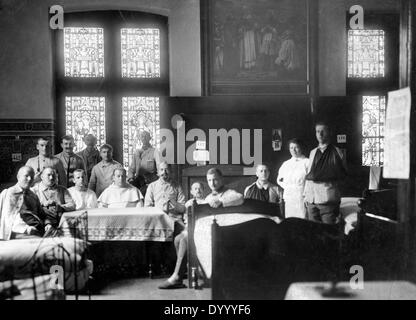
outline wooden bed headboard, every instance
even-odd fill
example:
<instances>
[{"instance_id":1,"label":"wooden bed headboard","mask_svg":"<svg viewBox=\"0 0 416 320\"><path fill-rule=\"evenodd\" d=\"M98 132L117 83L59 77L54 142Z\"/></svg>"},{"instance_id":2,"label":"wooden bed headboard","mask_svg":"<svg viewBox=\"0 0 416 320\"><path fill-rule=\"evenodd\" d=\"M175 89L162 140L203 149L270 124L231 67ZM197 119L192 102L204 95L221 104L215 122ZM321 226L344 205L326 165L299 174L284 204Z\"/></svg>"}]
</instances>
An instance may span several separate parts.
<instances>
[{"instance_id":1,"label":"wooden bed headboard","mask_svg":"<svg viewBox=\"0 0 416 320\"><path fill-rule=\"evenodd\" d=\"M205 166L194 166L182 169L182 186L185 194L189 199L191 185L195 182L201 182L204 186L204 196L208 195L210 191L206 181L206 174L209 169L214 167L219 169L223 173L224 181L225 185L229 188L233 189L243 194L245 188L256 180L255 169L251 167L247 167L240 165L209 165Z\"/></svg>"}]
</instances>

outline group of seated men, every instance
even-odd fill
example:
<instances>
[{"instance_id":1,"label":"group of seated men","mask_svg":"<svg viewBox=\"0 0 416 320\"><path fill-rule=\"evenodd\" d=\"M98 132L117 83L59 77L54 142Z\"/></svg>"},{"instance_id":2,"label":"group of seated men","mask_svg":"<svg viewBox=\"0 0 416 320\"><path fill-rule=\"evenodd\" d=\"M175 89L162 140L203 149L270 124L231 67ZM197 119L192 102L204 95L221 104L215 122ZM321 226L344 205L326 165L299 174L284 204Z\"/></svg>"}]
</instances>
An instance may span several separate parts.
<instances>
[{"instance_id":1,"label":"group of seated men","mask_svg":"<svg viewBox=\"0 0 416 320\"><path fill-rule=\"evenodd\" d=\"M209 169L206 176L207 183L212 192L204 198L204 188L201 182L194 183L191 188L192 199L185 201L185 196L180 185L171 178L171 169L169 163L161 161L158 165L158 179L148 185L145 196L135 187L127 182L126 170L112 158L112 147L106 143L100 147L99 154L102 160L87 170L84 160L73 152L73 138L65 135L61 145L64 151L51 158L49 141L43 137L39 139L37 145L39 156L29 159L25 166L21 167L18 172L16 185L2 191L0 195L0 240L5 240L56 235L61 216L64 212L99 207L109 207L156 206L166 212L175 221L174 240L177 257L175 269L172 275L160 288L165 289L182 287L183 263L187 248L187 234L185 210L195 202L199 204L205 203L214 208L224 207L243 204L244 195L225 187L221 171L215 168ZM266 191L267 195L263 194L257 199L278 203L277 187L268 181L269 169L264 165L258 165L256 185ZM252 193L246 192L252 187L248 185L245 195L250 198ZM89 182L87 187L88 174ZM71 173L70 168L74 169Z\"/></svg>"}]
</instances>

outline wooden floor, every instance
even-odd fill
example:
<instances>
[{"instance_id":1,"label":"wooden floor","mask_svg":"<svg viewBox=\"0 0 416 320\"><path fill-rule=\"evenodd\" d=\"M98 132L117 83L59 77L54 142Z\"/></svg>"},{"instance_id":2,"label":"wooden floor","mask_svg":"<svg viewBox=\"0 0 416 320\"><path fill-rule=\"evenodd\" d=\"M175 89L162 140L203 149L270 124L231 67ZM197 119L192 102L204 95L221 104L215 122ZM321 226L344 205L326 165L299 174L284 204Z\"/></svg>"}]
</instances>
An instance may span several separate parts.
<instances>
[{"instance_id":1,"label":"wooden floor","mask_svg":"<svg viewBox=\"0 0 416 320\"><path fill-rule=\"evenodd\" d=\"M143 278L135 278L131 279L116 280L106 285L100 289L99 293L95 293L91 296L91 300L209 300L211 297L211 290L207 288L196 290L187 288L170 290L164 290L158 289L158 286L166 280L166 278L155 279ZM80 300L88 300L88 295L81 295L77 298ZM66 300L74 300L76 296L68 295ZM186 281L183 283L187 285Z\"/></svg>"}]
</instances>

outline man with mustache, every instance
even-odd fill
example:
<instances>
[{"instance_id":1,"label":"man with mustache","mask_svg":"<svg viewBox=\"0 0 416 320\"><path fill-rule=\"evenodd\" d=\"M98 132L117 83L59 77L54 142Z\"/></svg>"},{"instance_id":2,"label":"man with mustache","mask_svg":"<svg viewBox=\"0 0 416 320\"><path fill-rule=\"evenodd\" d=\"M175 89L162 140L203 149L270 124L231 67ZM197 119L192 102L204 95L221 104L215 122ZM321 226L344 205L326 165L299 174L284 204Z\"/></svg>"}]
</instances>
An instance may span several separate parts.
<instances>
[{"instance_id":1,"label":"man with mustache","mask_svg":"<svg viewBox=\"0 0 416 320\"><path fill-rule=\"evenodd\" d=\"M74 149L75 145L73 136L69 135L62 136L61 148L64 150L60 153L55 155L61 162L64 168L66 177L66 185L62 185L67 188L74 186L75 184L73 180L73 172L78 169L82 169L87 173L83 159L78 155L74 153Z\"/></svg>"},{"instance_id":2,"label":"man with mustache","mask_svg":"<svg viewBox=\"0 0 416 320\"><path fill-rule=\"evenodd\" d=\"M34 186L33 190L38 197L41 204L46 215L45 222L45 233L49 234L53 234L55 229L58 227L62 213L70 211L74 211L76 206L74 201L66 188L56 184L56 171L52 168L45 168L42 173L41 176L42 181Z\"/></svg>"},{"instance_id":3,"label":"man with mustache","mask_svg":"<svg viewBox=\"0 0 416 320\"><path fill-rule=\"evenodd\" d=\"M44 220L45 216L38 198L30 189L33 183L35 173L32 167L26 166L19 169L17 176L17 184L9 188L2 191L0 195L0 240L18 239L38 236L42 236L44 229Z\"/></svg>"}]
</instances>

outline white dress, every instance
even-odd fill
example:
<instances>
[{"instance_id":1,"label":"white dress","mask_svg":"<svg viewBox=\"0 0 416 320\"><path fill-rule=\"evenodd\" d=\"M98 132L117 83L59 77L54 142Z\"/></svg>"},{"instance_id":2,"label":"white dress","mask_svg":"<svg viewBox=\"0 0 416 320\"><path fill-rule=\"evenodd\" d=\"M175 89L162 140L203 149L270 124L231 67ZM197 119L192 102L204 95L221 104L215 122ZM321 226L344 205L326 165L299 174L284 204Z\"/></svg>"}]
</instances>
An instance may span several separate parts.
<instances>
[{"instance_id":1,"label":"white dress","mask_svg":"<svg viewBox=\"0 0 416 320\"><path fill-rule=\"evenodd\" d=\"M305 157L299 158L293 157L283 163L279 170L277 182L284 190L283 198L285 202L285 218L291 217L306 218L306 213L304 203L303 193L305 184L305 177L307 173L308 163L309 159Z\"/></svg>"}]
</instances>

